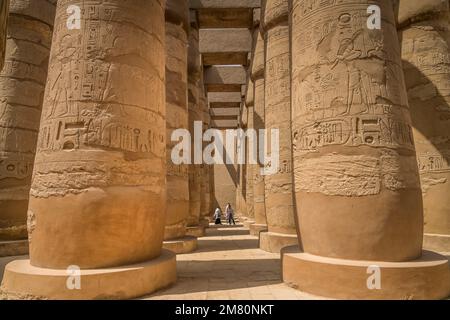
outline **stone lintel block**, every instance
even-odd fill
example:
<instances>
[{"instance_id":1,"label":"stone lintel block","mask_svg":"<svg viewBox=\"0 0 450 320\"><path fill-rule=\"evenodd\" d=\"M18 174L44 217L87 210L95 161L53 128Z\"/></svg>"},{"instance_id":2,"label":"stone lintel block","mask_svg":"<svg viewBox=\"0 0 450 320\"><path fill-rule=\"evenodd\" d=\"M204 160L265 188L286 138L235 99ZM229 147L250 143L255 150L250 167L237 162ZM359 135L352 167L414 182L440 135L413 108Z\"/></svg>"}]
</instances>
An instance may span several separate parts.
<instances>
[{"instance_id":1,"label":"stone lintel block","mask_svg":"<svg viewBox=\"0 0 450 320\"><path fill-rule=\"evenodd\" d=\"M206 90L209 92L241 92L241 85L239 84L207 84L206 86Z\"/></svg>"},{"instance_id":2,"label":"stone lintel block","mask_svg":"<svg viewBox=\"0 0 450 320\"><path fill-rule=\"evenodd\" d=\"M222 129L236 129L238 124L237 119L231 120L216 120L212 119L211 123L211 127L213 128Z\"/></svg>"},{"instance_id":3,"label":"stone lintel block","mask_svg":"<svg viewBox=\"0 0 450 320\"><path fill-rule=\"evenodd\" d=\"M246 69L241 66L212 66L205 68L204 74L205 84L237 84L242 85L246 84Z\"/></svg>"},{"instance_id":4,"label":"stone lintel block","mask_svg":"<svg viewBox=\"0 0 450 320\"><path fill-rule=\"evenodd\" d=\"M257 8L261 6L261 0L189 0L190 9L191 8L195 9L210 8Z\"/></svg>"},{"instance_id":5,"label":"stone lintel block","mask_svg":"<svg viewBox=\"0 0 450 320\"><path fill-rule=\"evenodd\" d=\"M208 8L204 9L198 9L199 22L200 28L251 28L253 24L253 10L249 8L226 8L222 9L212 8Z\"/></svg>"},{"instance_id":6,"label":"stone lintel block","mask_svg":"<svg viewBox=\"0 0 450 320\"><path fill-rule=\"evenodd\" d=\"M209 103L223 102L226 103L241 103L241 96L240 92L211 92L209 93L208 94L208 99Z\"/></svg>"},{"instance_id":7,"label":"stone lintel block","mask_svg":"<svg viewBox=\"0 0 450 320\"><path fill-rule=\"evenodd\" d=\"M228 53L235 52L237 53L241 52L249 53L252 49L252 35L249 29L245 28L226 28L222 29L200 29L200 53Z\"/></svg>"},{"instance_id":8,"label":"stone lintel block","mask_svg":"<svg viewBox=\"0 0 450 320\"><path fill-rule=\"evenodd\" d=\"M239 116L240 110L241 109L235 108L213 108L209 110L212 117L228 116L232 116L236 117Z\"/></svg>"},{"instance_id":9,"label":"stone lintel block","mask_svg":"<svg viewBox=\"0 0 450 320\"><path fill-rule=\"evenodd\" d=\"M249 65L248 52L220 52L218 53L202 53L202 61L204 66L220 65L241 65L245 66Z\"/></svg>"}]
</instances>

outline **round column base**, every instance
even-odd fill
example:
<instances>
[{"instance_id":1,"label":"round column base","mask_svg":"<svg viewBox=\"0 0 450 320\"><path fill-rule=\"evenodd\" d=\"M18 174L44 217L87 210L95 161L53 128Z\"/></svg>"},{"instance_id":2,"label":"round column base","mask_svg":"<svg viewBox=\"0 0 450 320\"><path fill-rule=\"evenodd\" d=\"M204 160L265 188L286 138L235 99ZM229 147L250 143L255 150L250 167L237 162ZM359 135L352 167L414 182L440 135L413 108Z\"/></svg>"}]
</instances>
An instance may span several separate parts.
<instances>
[{"instance_id":1,"label":"round column base","mask_svg":"<svg viewBox=\"0 0 450 320\"><path fill-rule=\"evenodd\" d=\"M0 241L0 257L16 256L27 255L29 252L29 245L28 240L18 240L14 241Z\"/></svg>"},{"instance_id":2,"label":"round column base","mask_svg":"<svg viewBox=\"0 0 450 320\"><path fill-rule=\"evenodd\" d=\"M280 253L281 249L285 247L290 246L298 245L298 240L297 235L292 234L288 234L269 232L261 232L259 236L259 246L262 250L273 253Z\"/></svg>"},{"instance_id":3,"label":"round column base","mask_svg":"<svg viewBox=\"0 0 450 320\"><path fill-rule=\"evenodd\" d=\"M442 253L449 254L450 252L450 235L438 234L433 234L425 233L424 236L424 243L423 245L425 249L435 251Z\"/></svg>"},{"instance_id":4,"label":"round column base","mask_svg":"<svg viewBox=\"0 0 450 320\"><path fill-rule=\"evenodd\" d=\"M200 219L199 224L201 226L205 228L208 228L210 223L210 220L207 218L202 218L204 219Z\"/></svg>"},{"instance_id":5,"label":"round column base","mask_svg":"<svg viewBox=\"0 0 450 320\"><path fill-rule=\"evenodd\" d=\"M205 235L205 227L200 225L199 226L187 227L186 228L186 235L189 236L200 238L198 237L204 237Z\"/></svg>"},{"instance_id":6,"label":"round column base","mask_svg":"<svg viewBox=\"0 0 450 320\"><path fill-rule=\"evenodd\" d=\"M66 270L40 268L32 266L29 260L17 260L10 263L6 266L0 293L0 297L8 299L30 299L69 300L109 300L130 299L144 296L169 286L176 282L176 256L171 252L164 250L158 258L139 264L110 268L81 270L79 289L69 289L68 284L73 284Z\"/></svg>"},{"instance_id":7,"label":"round column base","mask_svg":"<svg viewBox=\"0 0 450 320\"><path fill-rule=\"evenodd\" d=\"M243 222L243 226L248 229L250 229L250 225L255 224L255 221L253 220L247 220Z\"/></svg>"},{"instance_id":8,"label":"round column base","mask_svg":"<svg viewBox=\"0 0 450 320\"><path fill-rule=\"evenodd\" d=\"M294 249L289 247L282 250L282 270L283 280L287 285L304 292L319 296L338 299L383 300L391 299L400 300L427 300L444 299L450 296L450 269L448 261L445 257L430 251L424 251L422 257L416 260L407 262L385 262L348 260L322 257L304 253L293 253ZM380 278L379 287L373 287L374 269L380 269Z\"/></svg>"},{"instance_id":9,"label":"round column base","mask_svg":"<svg viewBox=\"0 0 450 320\"><path fill-rule=\"evenodd\" d=\"M169 250L175 253L176 254L184 254L192 252L196 250L198 245L198 242L196 237L190 236L184 236L186 237L170 240L164 241L163 244L163 248L167 250Z\"/></svg>"},{"instance_id":10,"label":"round column base","mask_svg":"<svg viewBox=\"0 0 450 320\"><path fill-rule=\"evenodd\" d=\"M250 234L251 235L258 237L259 237L260 233L262 232L266 232L268 231L268 227L267 224L252 224L249 226Z\"/></svg>"}]
</instances>

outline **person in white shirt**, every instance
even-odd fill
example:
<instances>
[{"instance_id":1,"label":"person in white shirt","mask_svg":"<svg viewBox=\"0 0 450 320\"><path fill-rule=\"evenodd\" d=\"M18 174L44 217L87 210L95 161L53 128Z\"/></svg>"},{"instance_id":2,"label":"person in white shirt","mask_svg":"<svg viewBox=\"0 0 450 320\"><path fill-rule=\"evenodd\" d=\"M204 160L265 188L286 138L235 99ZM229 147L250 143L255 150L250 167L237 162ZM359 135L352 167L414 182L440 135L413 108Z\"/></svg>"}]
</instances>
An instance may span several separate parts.
<instances>
[{"instance_id":1,"label":"person in white shirt","mask_svg":"<svg viewBox=\"0 0 450 320\"><path fill-rule=\"evenodd\" d=\"M232 208L230 203L228 203L225 210L226 211L226 215L228 222L229 225L233 224L236 225L234 218L234 212Z\"/></svg>"},{"instance_id":2,"label":"person in white shirt","mask_svg":"<svg viewBox=\"0 0 450 320\"><path fill-rule=\"evenodd\" d=\"M218 208L220 207L216 208L214 215L215 224L217 225L222 224L221 221L221 215L222 213L220 208Z\"/></svg>"}]
</instances>

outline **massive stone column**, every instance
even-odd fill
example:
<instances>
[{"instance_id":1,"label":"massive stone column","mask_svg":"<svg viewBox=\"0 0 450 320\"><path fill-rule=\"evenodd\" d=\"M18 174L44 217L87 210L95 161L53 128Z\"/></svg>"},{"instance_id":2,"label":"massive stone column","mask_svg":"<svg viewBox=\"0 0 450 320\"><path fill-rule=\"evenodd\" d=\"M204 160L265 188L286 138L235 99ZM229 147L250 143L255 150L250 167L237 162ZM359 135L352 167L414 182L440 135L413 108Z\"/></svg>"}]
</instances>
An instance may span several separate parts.
<instances>
[{"instance_id":1,"label":"massive stone column","mask_svg":"<svg viewBox=\"0 0 450 320\"><path fill-rule=\"evenodd\" d=\"M265 105L264 101L265 97L265 81L264 77L265 55L265 49L264 40L260 31L257 27L254 35L256 42L253 58L251 73L251 77L254 84L254 110L253 114L254 122L253 124L258 136L260 130L265 128ZM250 232L252 235L259 236L260 231L267 231L267 226L265 200L265 189L264 176L260 173L263 166L260 162L259 164L254 166L253 175L254 178L253 183L254 213L255 219L255 223L250 226ZM264 143L258 139L258 155L262 147L264 149Z\"/></svg>"},{"instance_id":2,"label":"massive stone column","mask_svg":"<svg viewBox=\"0 0 450 320\"><path fill-rule=\"evenodd\" d=\"M189 180L190 206L188 222L188 227L190 227L193 234L200 233L199 235L201 235L203 231L199 225L201 212L201 166L198 164L194 164L194 139L195 131L194 124L197 123L203 128L202 121L201 98L202 92L201 83L202 73L201 58L199 48L199 34L198 23L196 17L196 11L191 10L191 25L189 37L189 52L188 75L189 129L190 129L192 146L192 163L189 167Z\"/></svg>"},{"instance_id":3,"label":"massive stone column","mask_svg":"<svg viewBox=\"0 0 450 320\"><path fill-rule=\"evenodd\" d=\"M201 167L201 176L200 195L201 199L200 212L200 218L199 225L203 228L197 228L200 235L204 236L205 232L204 228L209 227L209 217L211 217L213 212L211 201L210 178L210 171L211 165L203 164ZM207 99L203 84L200 97L200 106L202 111L203 131L202 133L209 129L210 125L210 118L209 107Z\"/></svg>"},{"instance_id":4,"label":"massive stone column","mask_svg":"<svg viewBox=\"0 0 450 320\"><path fill-rule=\"evenodd\" d=\"M321 296L348 299L438 299L450 295L450 271L447 259L434 253L422 250L423 217L421 191L407 98L405 88L392 1L352 0L338 3L333 2L294 0L292 10L292 119L296 202L303 253L291 253L283 255L283 277L285 282L301 290ZM369 5L377 5L381 13L381 28L368 29Z\"/></svg>"},{"instance_id":5,"label":"massive stone column","mask_svg":"<svg viewBox=\"0 0 450 320\"><path fill-rule=\"evenodd\" d=\"M265 202L268 231L260 234L260 248L266 251L277 253L284 247L297 244L298 242L294 212L292 155L290 96L290 52L288 14L288 0L266 0L263 5L262 26L264 31L266 51L265 56L265 127L270 135L270 130L279 130L279 167L276 172L265 176Z\"/></svg>"},{"instance_id":6,"label":"massive stone column","mask_svg":"<svg viewBox=\"0 0 450 320\"><path fill-rule=\"evenodd\" d=\"M424 248L445 252L450 252L450 106L450 46L449 13L448 2L429 0L411 6L412 2L401 0L399 11L399 20L403 65L412 119L424 204L424 224L425 228L424 243Z\"/></svg>"},{"instance_id":7,"label":"massive stone column","mask_svg":"<svg viewBox=\"0 0 450 320\"><path fill-rule=\"evenodd\" d=\"M20 255L28 253L27 230L26 226L29 195L35 153L49 59L53 25L55 16L55 1L39 0L30 0L24 1L12 0L10 6L4 68L0 74L0 256L9 256ZM7 2L2 0L2 15L6 14ZM4 22L0 27L6 29ZM0 58L3 64L3 54Z\"/></svg>"},{"instance_id":8,"label":"massive stone column","mask_svg":"<svg viewBox=\"0 0 450 320\"><path fill-rule=\"evenodd\" d=\"M244 222L244 226L248 228L255 223L254 206L254 180L253 173L255 165L250 162L250 141L247 136L246 143L246 174L245 178L246 188L246 204L247 216L248 220ZM247 90L245 98L245 102L247 109L247 132L254 129L254 85L250 78L247 85Z\"/></svg>"},{"instance_id":9,"label":"massive stone column","mask_svg":"<svg viewBox=\"0 0 450 320\"><path fill-rule=\"evenodd\" d=\"M248 220L247 214L246 193L246 163L242 163L237 165L238 170L237 174L238 176L238 185L236 193L236 213L239 217L242 222ZM241 105L239 117L239 128L245 132L247 129L247 109L244 102ZM238 153L243 152L245 156L247 145L243 142L239 146Z\"/></svg>"},{"instance_id":10,"label":"massive stone column","mask_svg":"<svg viewBox=\"0 0 450 320\"><path fill-rule=\"evenodd\" d=\"M2 71L4 65L5 59L6 46L7 30L8 25L9 9L9 4L10 0L4 0L0 1L0 71Z\"/></svg>"},{"instance_id":11,"label":"massive stone column","mask_svg":"<svg viewBox=\"0 0 450 320\"><path fill-rule=\"evenodd\" d=\"M138 297L173 283L176 279L175 255L162 249L165 220L166 194L165 84L164 1L154 0L125 1L121 0L59 0L57 7L55 26L32 185L28 219L30 246L30 260L14 261L6 266L2 287L6 293L54 299L117 299ZM71 16L69 8L81 13L80 28L68 29L67 24ZM81 288L76 290L77 281L68 282L68 275L80 276Z\"/></svg>"},{"instance_id":12,"label":"massive stone column","mask_svg":"<svg viewBox=\"0 0 450 320\"><path fill-rule=\"evenodd\" d=\"M166 4L165 16L166 20L166 41L166 141L167 176L166 180L167 186L166 223L163 247L178 254L192 252L197 248L197 238L186 235L189 212L189 177L187 164L175 164L172 159L172 150L179 141L171 142L171 134L178 129L188 129L187 65L188 55L189 11L187 1L169 0Z\"/></svg>"}]
</instances>

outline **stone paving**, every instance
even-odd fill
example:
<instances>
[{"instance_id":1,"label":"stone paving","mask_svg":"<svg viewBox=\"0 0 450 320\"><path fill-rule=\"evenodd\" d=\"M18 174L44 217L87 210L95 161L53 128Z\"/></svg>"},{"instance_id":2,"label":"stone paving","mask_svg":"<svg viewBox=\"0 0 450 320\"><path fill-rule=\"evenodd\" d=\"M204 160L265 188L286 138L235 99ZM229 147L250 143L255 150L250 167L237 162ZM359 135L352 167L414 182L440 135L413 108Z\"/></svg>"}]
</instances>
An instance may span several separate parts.
<instances>
[{"instance_id":1,"label":"stone paving","mask_svg":"<svg viewBox=\"0 0 450 320\"><path fill-rule=\"evenodd\" d=\"M214 226L206 230L206 237L200 238L198 250L192 253L177 256L178 280L174 286L156 293L145 299L153 299L212 300L283 300L314 299L315 297L298 291L283 284L281 280L281 274L280 255L266 252L258 248L258 238L249 235L249 231L241 226L232 227L224 225L219 227Z\"/></svg>"},{"instance_id":2,"label":"stone paving","mask_svg":"<svg viewBox=\"0 0 450 320\"><path fill-rule=\"evenodd\" d=\"M323 299L293 289L283 284L281 280L281 270L279 254L268 253L258 248L258 238L249 235L249 231L240 225L232 226L223 225L218 227L214 226L206 230L206 236L198 240L198 250L192 253L177 256L178 281L174 286L157 292L150 296L141 298L147 300L300 300ZM20 257L10 257L8 258L0 258L0 280L3 275L4 266L9 262Z\"/></svg>"}]
</instances>

